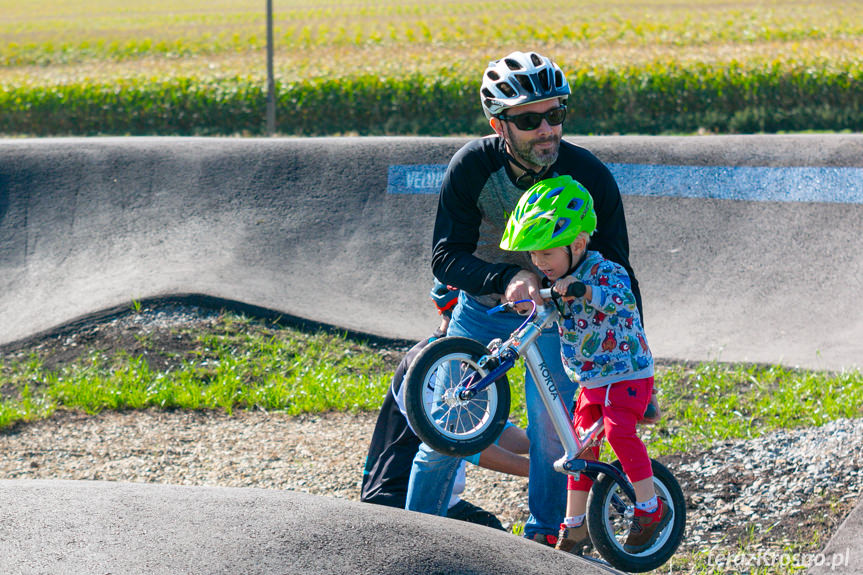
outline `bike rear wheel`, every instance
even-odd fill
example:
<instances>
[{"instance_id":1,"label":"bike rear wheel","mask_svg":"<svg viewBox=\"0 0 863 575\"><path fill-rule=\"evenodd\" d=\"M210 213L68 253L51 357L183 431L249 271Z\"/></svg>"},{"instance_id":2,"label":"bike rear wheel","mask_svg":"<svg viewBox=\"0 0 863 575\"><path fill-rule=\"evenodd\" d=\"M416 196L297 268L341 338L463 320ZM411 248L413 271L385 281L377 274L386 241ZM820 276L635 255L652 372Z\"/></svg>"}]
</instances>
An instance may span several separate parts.
<instances>
[{"instance_id":1,"label":"bike rear wheel","mask_svg":"<svg viewBox=\"0 0 863 575\"><path fill-rule=\"evenodd\" d=\"M656 569L668 561L677 549L683 538L686 520L686 507L684 495L677 481L669 470L659 462L651 460L656 492L670 506L673 516L650 547L638 553L629 553L623 548L632 517L633 505L620 487L611 476L604 474L594 483L588 498L587 517L589 533L594 546L601 556L613 566L627 572L644 572ZM620 462L616 461L612 465L622 470Z\"/></svg>"},{"instance_id":2,"label":"bike rear wheel","mask_svg":"<svg viewBox=\"0 0 863 575\"><path fill-rule=\"evenodd\" d=\"M445 454L462 457L478 453L490 445L498 438L504 427L510 411L510 391L507 378L503 375L471 399L461 399L452 391L466 378L476 373L479 378L487 375L487 371L479 366L479 359L488 354L487 348L475 340L461 337L447 337L432 342L416 358L407 373L405 380L405 409L412 429L422 441L435 450Z\"/></svg>"}]
</instances>

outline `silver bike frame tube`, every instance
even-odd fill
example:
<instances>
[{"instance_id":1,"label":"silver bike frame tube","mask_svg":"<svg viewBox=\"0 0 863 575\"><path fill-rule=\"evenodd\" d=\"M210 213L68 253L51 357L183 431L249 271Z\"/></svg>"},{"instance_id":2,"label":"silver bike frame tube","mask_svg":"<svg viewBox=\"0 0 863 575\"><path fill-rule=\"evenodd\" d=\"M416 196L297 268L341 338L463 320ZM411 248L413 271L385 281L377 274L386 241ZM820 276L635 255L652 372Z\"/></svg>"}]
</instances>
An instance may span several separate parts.
<instances>
[{"instance_id":1,"label":"silver bike frame tube","mask_svg":"<svg viewBox=\"0 0 863 575\"><path fill-rule=\"evenodd\" d=\"M581 452L584 446L577 436L571 424L569 411L559 399L557 387L551 376L551 372L537 345L532 345L538 338L543 328L555 321L557 314L556 310L547 306L539 312L540 316L537 321L529 323L519 335L522 340L521 347L526 347L527 351L524 356L526 365L532 377L557 434L561 441L565 451L564 458L555 463L555 467L559 472L558 464L576 458Z\"/></svg>"}]
</instances>

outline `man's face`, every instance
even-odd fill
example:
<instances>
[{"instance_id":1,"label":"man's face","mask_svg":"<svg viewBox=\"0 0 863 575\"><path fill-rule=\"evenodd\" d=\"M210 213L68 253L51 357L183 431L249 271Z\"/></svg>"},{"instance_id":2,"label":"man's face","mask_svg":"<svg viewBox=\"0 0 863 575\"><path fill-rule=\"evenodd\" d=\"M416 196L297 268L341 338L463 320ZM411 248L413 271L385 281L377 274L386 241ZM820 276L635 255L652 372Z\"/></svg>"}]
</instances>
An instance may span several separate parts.
<instances>
[{"instance_id":1,"label":"man's face","mask_svg":"<svg viewBox=\"0 0 863 575\"><path fill-rule=\"evenodd\" d=\"M562 124L551 126L546 119L542 119L537 129L526 131L520 130L513 121L501 120L501 129L510 147L510 152L518 158L538 168L549 166L556 161L562 136ZM505 116L510 118L531 112L544 113L561 106L560 99L555 99L518 106L506 110Z\"/></svg>"}]
</instances>

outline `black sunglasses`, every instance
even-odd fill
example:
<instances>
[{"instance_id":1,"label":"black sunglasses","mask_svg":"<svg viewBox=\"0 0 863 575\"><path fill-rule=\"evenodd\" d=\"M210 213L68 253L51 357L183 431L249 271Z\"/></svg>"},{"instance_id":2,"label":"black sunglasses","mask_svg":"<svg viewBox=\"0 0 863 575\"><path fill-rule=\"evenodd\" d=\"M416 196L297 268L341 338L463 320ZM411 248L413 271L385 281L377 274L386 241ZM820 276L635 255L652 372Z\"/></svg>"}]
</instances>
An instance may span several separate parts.
<instances>
[{"instance_id":1,"label":"black sunglasses","mask_svg":"<svg viewBox=\"0 0 863 575\"><path fill-rule=\"evenodd\" d=\"M547 111L543 113L532 112L511 116L498 115L497 117L501 120L514 123L519 130L524 131L531 131L537 129L541 124L544 118L550 126L557 126L564 122L566 115L566 106L561 106Z\"/></svg>"}]
</instances>

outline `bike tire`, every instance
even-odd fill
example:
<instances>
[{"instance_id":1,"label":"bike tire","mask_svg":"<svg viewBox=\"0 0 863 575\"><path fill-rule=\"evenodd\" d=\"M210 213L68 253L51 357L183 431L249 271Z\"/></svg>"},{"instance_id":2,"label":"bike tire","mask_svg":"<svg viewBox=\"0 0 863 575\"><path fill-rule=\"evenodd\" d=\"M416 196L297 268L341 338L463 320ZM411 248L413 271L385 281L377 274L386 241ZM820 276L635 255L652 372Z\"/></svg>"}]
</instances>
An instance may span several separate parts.
<instances>
[{"instance_id":1,"label":"bike tire","mask_svg":"<svg viewBox=\"0 0 863 575\"><path fill-rule=\"evenodd\" d=\"M663 464L651 459L655 487L658 495L664 498L674 512L672 518L649 548L639 553L629 553L623 548L630 521L613 503L614 497L628 503L628 499L614 479L609 474L602 474L594 484L588 497L587 512L588 529L593 545L600 555L614 567L627 572L638 573L654 570L667 562L676 551L683 539L686 521L686 505L683 492L673 475ZM622 470L618 460L611 464Z\"/></svg>"},{"instance_id":2,"label":"bike tire","mask_svg":"<svg viewBox=\"0 0 863 575\"><path fill-rule=\"evenodd\" d=\"M421 440L434 450L447 455L466 457L482 451L497 439L505 426L510 411L510 391L507 378L504 374L472 399L466 400L450 399L449 403L444 403L441 397L445 390L451 388L470 372L478 372L481 377L488 373L478 365L479 359L488 353L488 349L477 341L462 337L446 337L434 341L420 352L408 370L405 380L405 410L412 429Z\"/></svg>"}]
</instances>

